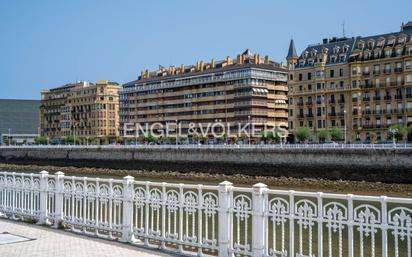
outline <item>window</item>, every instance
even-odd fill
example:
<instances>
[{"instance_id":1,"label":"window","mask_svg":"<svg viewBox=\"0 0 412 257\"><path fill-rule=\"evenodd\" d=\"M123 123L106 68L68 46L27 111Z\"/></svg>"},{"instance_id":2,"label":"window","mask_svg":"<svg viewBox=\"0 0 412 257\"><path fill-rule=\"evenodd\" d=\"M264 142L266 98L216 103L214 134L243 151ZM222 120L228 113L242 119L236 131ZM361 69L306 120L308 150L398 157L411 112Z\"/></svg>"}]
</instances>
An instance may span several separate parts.
<instances>
[{"instance_id":1,"label":"window","mask_svg":"<svg viewBox=\"0 0 412 257\"><path fill-rule=\"evenodd\" d=\"M406 76L406 82L410 83L411 81L412 83L412 74L411 76L410 74Z\"/></svg>"},{"instance_id":2,"label":"window","mask_svg":"<svg viewBox=\"0 0 412 257\"><path fill-rule=\"evenodd\" d=\"M310 84L308 84L308 90L312 90L312 85Z\"/></svg>"},{"instance_id":3,"label":"window","mask_svg":"<svg viewBox=\"0 0 412 257\"><path fill-rule=\"evenodd\" d=\"M310 80L312 79L312 75L310 71L307 75L307 79Z\"/></svg>"},{"instance_id":4,"label":"window","mask_svg":"<svg viewBox=\"0 0 412 257\"><path fill-rule=\"evenodd\" d=\"M316 72L316 76L319 77L321 77L322 74L320 70L317 70Z\"/></svg>"},{"instance_id":5,"label":"window","mask_svg":"<svg viewBox=\"0 0 412 257\"><path fill-rule=\"evenodd\" d=\"M410 70L411 68L411 61L406 61L405 64L405 69Z\"/></svg>"},{"instance_id":6,"label":"window","mask_svg":"<svg viewBox=\"0 0 412 257\"><path fill-rule=\"evenodd\" d=\"M334 70L330 70L330 77L333 78L334 76Z\"/></svg>"},{"instance_id":7,"label":"window","mask_svg":"<svg viewBox=\"0 0 412 257\"><path fill-rule=\"evenodd\" d=\"M317 122L317 126L318 128L322 128L322 120L318 120Z\"/></svg>"},{"instance_id":8,"label":"window","mask_svg":"<svg viewBox=\"0 0 412 257\"><path fill-rule=\"evenodd\" d=\"M344 76L344 70L341 68L339 71L339 76L342 76L340 77Z\"/></svg>"}]
</instances>

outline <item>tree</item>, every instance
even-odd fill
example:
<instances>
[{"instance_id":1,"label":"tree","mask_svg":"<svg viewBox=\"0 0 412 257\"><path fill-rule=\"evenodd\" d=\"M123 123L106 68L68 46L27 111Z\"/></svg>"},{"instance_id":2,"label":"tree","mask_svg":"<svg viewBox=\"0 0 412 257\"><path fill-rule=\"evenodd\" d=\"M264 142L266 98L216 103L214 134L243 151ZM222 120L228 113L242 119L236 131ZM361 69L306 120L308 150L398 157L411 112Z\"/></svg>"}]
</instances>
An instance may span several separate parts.
<instances>
[{"instance_id":1,"label":"tree","mask_svg":"<svg viewBox=\"0 0 412 257\"><path fill-rule=\"evenodd\" d=\"M40 144L42 145L47 144L47 137L43 136L36 136L34 140L36 144Z\"/></svg>"},{"instance_id":2,"label":"tree","mask_svg":"<svg viewBox=\"0 0 412 257\"><path fill-rule=\"evenodd\" d=\"M393 134L394 135L396 140L398 141L403 139L407 131L405 127L401 124L397 124L390 126L390 128L388 130L388 138L392 139ZM394 132L391 132L392 131Z\"/></svg>"},{"instance_id":3,"label":"tree","mask_svg":"<svg viewBox=\"0 0 412 257\"><path fill-rule=\"evenodd\" d=\"M318 135L319 142L324 142L330 139L330 135L329 131L325 130L323 130L319 132Z\"/></svg>"},{"instance_id":4,"label":"tree","mask_svg":"<svg viewBox=\"0 0 412 257\"><path fill-rule=\"evenodd\" d=\"M344 137L342 130L336 128L332 128L331 130L330 128L329 134L330 132L330 136L332 141L341 141L345 138Z\"/></svg>"},{"instance_id":5,"label":"tree","mask_svg":"<svg viewBox=\"0 0 412 257\"><path fill-rule=\"evenodd\" d=\"M151 134L149 134L144 138L144 142L149 143L151 143L155 141L155 137Z\"/></svg>"},{"instance_id":6,"label":"tree","mask_svg":"<svg viewBox=\"0 0 412 257\"><path fill-rule=\"evenodd\" d=\"M309 128L305 127L299 127L296 131L295 137L301 142L307 142L305 141L311 140L312 136L311 130Z\"/></svg>"}]
</instances>

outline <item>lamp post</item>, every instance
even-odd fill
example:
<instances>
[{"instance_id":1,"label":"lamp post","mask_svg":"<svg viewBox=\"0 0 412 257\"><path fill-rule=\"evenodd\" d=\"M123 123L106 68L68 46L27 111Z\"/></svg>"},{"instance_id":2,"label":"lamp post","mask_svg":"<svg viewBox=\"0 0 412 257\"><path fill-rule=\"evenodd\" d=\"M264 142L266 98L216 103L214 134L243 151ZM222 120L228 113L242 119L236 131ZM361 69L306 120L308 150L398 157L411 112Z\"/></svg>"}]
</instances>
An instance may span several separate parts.
<instances>
[{"instance_id":1,"label":"lamp post","mask_svg":"<svg viewBox=\"0 0 412 257\"><path fill-rule=\"evenodd\" d=\"M11 135L11 130L9 127L8 132L8 144L10 147Z\"/></svg>"},{"instance_id":2,"label":"lamp post","mask_svg":"<svg viewBox=\"0 0 412 257\"><path fill-rule=\"evenodd\" d=\"M347 123L346 116L347 112L348 111L344 110L344 144L347 144Z\"/></svg>"},{"instance_id":3,"label":"lamp post","mask_svg":"<svg viewBox=\"0 0 412 257\"><path fill-rule=\"evenodd\" d=\"M250 123L251 117L249 114L248 119L248 132L249 130L248 135L248 143L250 146L251 142L251 132L250 134L251 130L251 125Z\"/></svg>"},{"instance_id":4,"label":"lamp post","mask_svg":"<svg viewBox=\"0 0 412 257\"><path fill-rule=\"evenodd\" d=\"M178 144L178 121L176 118L176 137L175 141L177 141L175 143L177 148Z\"/></svg>"},{"instance_id":5,"label":"lamp post","mask_svg":"<svg viewBox=\"0 0 412 257\"><path fill-rule=\"evenodd\" d=\"M395 149L396 145L396 141L395 136L398 131L398 129L394 128L390 128L389 131L391 133L393 142L393 146Z\"/></svg>"}]
</instances>

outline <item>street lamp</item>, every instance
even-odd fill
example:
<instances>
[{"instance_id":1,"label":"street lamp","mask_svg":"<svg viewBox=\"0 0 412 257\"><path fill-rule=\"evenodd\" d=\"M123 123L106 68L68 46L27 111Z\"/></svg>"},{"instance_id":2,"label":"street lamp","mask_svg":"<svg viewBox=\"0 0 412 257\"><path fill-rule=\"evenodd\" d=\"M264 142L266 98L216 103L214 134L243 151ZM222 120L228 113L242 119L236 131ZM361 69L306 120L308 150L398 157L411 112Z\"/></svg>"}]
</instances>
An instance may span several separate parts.
<instances>
[{"instance_id":1,"label":"street lamp","mask_svg":"<svg viewBox=\"0 0 412 257\"><path fill-rule=\"evenodd\" d=\"M393 142L393 146L395 149L396 145L396 141L395 136L398 131L398 129L396 128L390 128L389 131L391 133Z\"/></svg>"},{"instance_id":2,"label":"street lamp","mask_svg":"<svg viewBox=\"0 0 412 257\"><path fill-rule=\"evenodd\" d=\"M11 135L11 130L9 127L8 132L8 144L10 147Z\"/></svg>"},{"instance_id":3,"label":"street lamp","mask_svg":"<svg viewBox=\"0 0 412 257\"><path fill-rule=\"evenodd\" d=\"M344 110L344 144L347 144L347 123L346 116L347 112L348 111Z\"/></svg>"},{"instance_id":4,"label":"street lamp","mask_svg":"<svg viewBox=\"0 0 412 257\"><path fill-rule=\"evenodd\" d=\"M178 144L178 121L176 118L176 137L175 141L177 141L175 143L177 148Z\"/></svg>"},{"instance_id":5,"label":"street lamp","mask_svg":"<svg viewBox=\"0 0 412 257\"><path fill-rule=\"evenodd\" d=\"M251 142L251 132L250 134L251 130L251 124L250 123L251 117L249 114L248 119L248 131L249 129L248 138L248 143L250 146Z\"/></svg>"}]
</instances>

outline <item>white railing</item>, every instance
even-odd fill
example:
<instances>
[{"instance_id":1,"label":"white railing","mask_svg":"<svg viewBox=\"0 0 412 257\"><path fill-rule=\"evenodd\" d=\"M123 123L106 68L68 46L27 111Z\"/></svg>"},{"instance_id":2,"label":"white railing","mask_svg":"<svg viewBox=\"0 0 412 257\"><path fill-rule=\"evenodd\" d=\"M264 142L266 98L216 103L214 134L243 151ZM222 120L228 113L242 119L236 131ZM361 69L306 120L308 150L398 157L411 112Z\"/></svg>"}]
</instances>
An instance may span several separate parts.
<instances>
[{"instance_id":1,"label":"white railing","mask_svg":"<svg viewBox=\"0 0 412 257\"><path fill-rule=\"evenodd\" d=\"M107 149L132 149L136 148L143 149L141 148L154 149L232 149L236 148L243 149L391 149L395 148L400 149L412 149L412 143L402 144L335 144L225 144L181 144L177 145L173 144L165 144L161 145L153 144L109 145L22 145L0 146L0 149L25 149L23 148L31 149L36 148L43 149L47 148L56 149L74 149L72 148L81 149L100 149L98 148Z\"/></svg>"},{"instance_id":2,"label":"white railing","mask_svg":"<svg viewBox=\"0 0 412 257\"><path fill-rule=\"evenodd\" d=\"M0 214L6 217L17 219L34 219L40 224L49 224L55 227L63 226L75 232L150 247L193 255L273 257L277 256L316 257L329 256L362 256L411 256L412 226L412 198L381 197L278 190L268 189L266 185L259 183L250 188L235 187L229 182L223 182L216 186L162 183L135 181L133 177L128 176L121 179L107 179L66 176L60 172L50 176L45 170L38 174L0 172Z\"/></svg>"}]
</instances>

